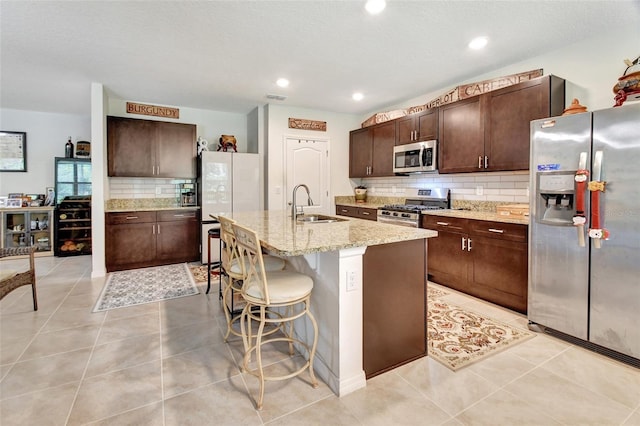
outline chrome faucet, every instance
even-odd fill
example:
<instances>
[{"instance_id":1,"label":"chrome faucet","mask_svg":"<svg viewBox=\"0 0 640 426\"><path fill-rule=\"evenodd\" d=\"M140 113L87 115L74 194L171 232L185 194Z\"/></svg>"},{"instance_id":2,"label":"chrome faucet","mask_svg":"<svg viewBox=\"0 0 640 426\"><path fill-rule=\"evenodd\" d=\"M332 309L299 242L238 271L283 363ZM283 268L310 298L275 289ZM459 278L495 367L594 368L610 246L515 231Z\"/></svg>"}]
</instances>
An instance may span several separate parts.
<instances>
[{"instance_id":1,"label":"chrome faucet","mask_svg":"<svg viewBox=\"0 0 640 426\"><path fill-rule=\"evenodd\" d=\"M298 209L296 203L296 193L299 187L304 187L307 193L308 199L308 206L313 206L313 202L311 198L309 188L304 184L299 184L294 187L292 197L292 210L291 214L293 221L296 221L298 214L304 214L303 205L299 206L300 208L300 213L298 213Z\"/></svg>"}]
</instances>

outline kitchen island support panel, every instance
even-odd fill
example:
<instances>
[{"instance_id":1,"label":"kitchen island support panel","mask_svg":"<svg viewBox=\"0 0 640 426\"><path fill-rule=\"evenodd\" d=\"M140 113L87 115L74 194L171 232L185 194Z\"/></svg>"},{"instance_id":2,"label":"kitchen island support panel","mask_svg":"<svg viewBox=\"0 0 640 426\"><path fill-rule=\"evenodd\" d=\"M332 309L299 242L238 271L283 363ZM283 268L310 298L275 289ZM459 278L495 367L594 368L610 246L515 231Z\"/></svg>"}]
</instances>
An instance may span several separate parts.
<instances>
[{"instance_id":1,"label":"kitchen island support panel","mask_svg":"<svg viewBox=\"0 0 640 426\"><path fill-rule=\"evenodd\" d=\"M298 271L313 277L314 285L311 300L311 310L317 321L319 336L314 365L314 370L339 397L366 386L366 382L362 356L363 324L363 306L362 257L368 247L355 247L336 251L315 253L288 258L289 263ZM305 342L312 331L307 319L303 318L295 323L295 334ZM355 290L347 291L347 273L353 273L355 277Z\"/></svg>"}]
</instances>

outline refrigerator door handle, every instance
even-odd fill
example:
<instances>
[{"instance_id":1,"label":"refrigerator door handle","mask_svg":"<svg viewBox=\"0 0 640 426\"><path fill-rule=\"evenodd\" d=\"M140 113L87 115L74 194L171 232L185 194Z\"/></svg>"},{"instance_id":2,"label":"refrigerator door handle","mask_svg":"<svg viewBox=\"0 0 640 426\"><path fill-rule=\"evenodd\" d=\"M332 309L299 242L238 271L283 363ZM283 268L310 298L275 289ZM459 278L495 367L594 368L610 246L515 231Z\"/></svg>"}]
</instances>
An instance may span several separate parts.
<instances>
[{"instance_id":1,"label":"refrigerator door handle","mask_svg":"<svg viewBox=\"0 0 640 426\"><path fill-rule=\"evenodd\" d=\"M574 178L576 187L575 214L573 218L573 223L577 230L578 238L578 244L581 248L586 246L584 231L584 226L586 222L585 211L585 194L587 187L587 183L589 172L586 168L587 164L587 152L581 152L579 158L579 165Z\"/></svg>"},{"instance_id":2,"label":"refrigerator door handle","mask_svg":"<svg viewBox=\"0 0 640 426\"><path fill-rule=\"evenodd\" d=\"M596 151L594 156L593 173L593 180L589 182L588 188L591 193L591 227L589 230L589 236L593 241L594 247L598 249L601 248L601 241L608 239L609 233L607 230L602 227L602 222L600 214L600 193L605 193L606 183L607 182L601 181L601 175L603 156L603 151Z\"/></svg>"}]
</instances>

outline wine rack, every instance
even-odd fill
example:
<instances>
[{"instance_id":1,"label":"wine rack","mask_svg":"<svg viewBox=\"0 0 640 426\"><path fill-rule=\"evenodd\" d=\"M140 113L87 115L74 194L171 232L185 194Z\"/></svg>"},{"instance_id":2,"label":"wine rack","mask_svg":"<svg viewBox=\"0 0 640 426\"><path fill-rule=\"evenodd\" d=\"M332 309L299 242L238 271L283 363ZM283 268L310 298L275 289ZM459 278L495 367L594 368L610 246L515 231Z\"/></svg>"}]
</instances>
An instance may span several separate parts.
<instances>
[{"instance_id":1,"label":"wine rack","mask_svg":"<svg viewBox=\"0 0 640 426\"><path fill-rule=\"evenodd\" d=\"M65 256L86 255L92 253L91 218L91 195L85 196L66 196L58 205L55 212L55 221L54 252L56 256Z\"/></svg>"}]
</instances>

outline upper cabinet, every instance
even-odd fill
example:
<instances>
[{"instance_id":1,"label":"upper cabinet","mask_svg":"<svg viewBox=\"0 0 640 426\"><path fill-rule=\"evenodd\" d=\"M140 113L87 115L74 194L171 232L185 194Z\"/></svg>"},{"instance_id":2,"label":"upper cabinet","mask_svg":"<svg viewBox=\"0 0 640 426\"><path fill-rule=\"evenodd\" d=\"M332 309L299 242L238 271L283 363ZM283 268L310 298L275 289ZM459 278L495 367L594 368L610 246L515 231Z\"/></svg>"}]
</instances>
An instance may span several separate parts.
<instances>
[{"instance_id":1,"label":"upper cabinet","mask_svg":"<svg viewBox=\"0 0 640 426\"><path fill-rule=\"evenodd\" d=\"M439 173L448 173L491 171L527 170L529 166L530 121L542 118L559 115L563 112L565 104L565 81L559 77L548 75L440 107L439 122Z\"/></svg>"},{"instance_id":2,"label":"upper cabinet","mask_svg":"<svg viewBox=\"0 0 640 426\"><path fill-rule=\"evenodd\" d=\"M107 116L108 176L121 177L155 177L178 178L196 178L196 125L187 124Z\"/></svg>"},{"instance_id":3,"label":"upper cabinet","mask_svg":"<svg viewBox=\"0 0 640 426\"><path fill-rule=\"evenodd\" d=\"M478 171L482 165L480 157L484 155L484 127L481 97L478 96L449 104L441 107L439 117L439 168L439 173L461 172Z\"/></svg>"},{"instance_id":4,"label":"upper cabinet","mask_svg":"<svg viewBox=\"0 0 640 426\"><path fill-rule=\"evenodd\" d=\"M432 108L422 112L406 116L395 120L396 124L396 145L400 145L429 140L434 140L438 138L438 108Z\"/></svg>"},{"instance_id":5,"label":"upper cabinet","mask_svg":"<svg viewBox=\"0 0 640 426\"><path fill-rule=\"evenodd\" d=\"M548 117L561 115L565 107L565 80L552 75L542 77L504 88L484 95L486 103L485 128L485 155L487 159L486 170L529 170L530 140L530 121Z\"/></svg>"},{"instance_id":6,"label":"upper cabinet","mask_svg":"<svg viewBox=\"0 0 640 426\"><path fill-rule=\"evenodd\" d=\"M393 147L395 146L396 134L396 124L394 120L369 127L350 131L350 164L349 177L353 178L393 176Z\"/></svg>"}]
</instances>

